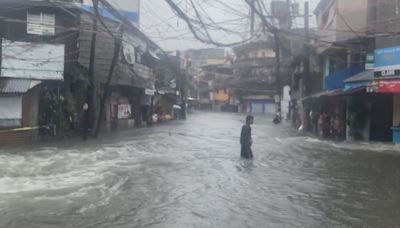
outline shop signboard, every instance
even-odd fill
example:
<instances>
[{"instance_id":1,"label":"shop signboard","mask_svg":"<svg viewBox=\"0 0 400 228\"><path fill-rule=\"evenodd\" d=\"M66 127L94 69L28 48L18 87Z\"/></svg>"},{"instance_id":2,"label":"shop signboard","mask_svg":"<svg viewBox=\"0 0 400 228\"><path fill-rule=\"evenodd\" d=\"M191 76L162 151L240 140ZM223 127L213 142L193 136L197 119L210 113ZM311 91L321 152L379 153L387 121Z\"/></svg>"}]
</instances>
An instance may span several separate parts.
<instances>
[{"instance_id":1,"label":"shop signboard","mask_svg":"<svg viewBox=\"0 0 400 228\"><path fill-rule=\"evenodd\" d=\"M380 82L379 80L378 92L383 93L399 93L400 91L400 80L381 80Z\"/></svg>"},{"instance_id":2,"label":"shop signboard","mask_svg":"<svg viewBox=\"0 0 400 228\"><path fill-rule=\"evenodd\" d=\"M367 92L386 93L400 93L400 80L373 80L375 81L371 81L367 87Z\"/></svg>"},{"instance_id":3,"label":"shop signboard","mask_svg":"<svg viewBox=\"0 0 400 228\"><path fill-rule=\"evenodd\" d=\"M374 76L379 78L380 77L387 77L400 76L400 46L395 46L397 47L393 47L378 49L375 50L374 59Z\"/></svg>"},{"instance_id":4,"label":"shop signboard","mask_svg":"<svg viewBox=\"0 0 400 228\"><path fill-rule=\"evenodd\" d=\"M145 89L145 95L150 96L154 96L155 94L155 90L151 89Z\"/></svg>"}]
</instances>

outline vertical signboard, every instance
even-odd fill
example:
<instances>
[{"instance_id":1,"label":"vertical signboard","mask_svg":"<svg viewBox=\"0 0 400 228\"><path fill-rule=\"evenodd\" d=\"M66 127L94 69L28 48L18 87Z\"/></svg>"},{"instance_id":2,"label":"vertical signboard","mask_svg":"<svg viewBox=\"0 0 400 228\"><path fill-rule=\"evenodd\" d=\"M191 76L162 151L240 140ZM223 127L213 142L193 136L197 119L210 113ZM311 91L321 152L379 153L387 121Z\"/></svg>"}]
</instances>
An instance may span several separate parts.
<instances>
[{"instance_id":1,"label":"vertical signboard","mask_svg":"<svg viewBox=\"0 0 400 228\"><path fill-rule=\"evenodd\" d=\"M137 25L139 25L140 13L140 0L113 0L108 2L123 15L127 17L130 21ZM83 0L83 9L88 11L92 11L93 5L93 4L92 0ZM113 19L113 17L110 12L106 12L108 11L100 8L101 12L104 17L108 17L112 19Z\"/></svg>"},{"instance_id":2,"label":"vertical signboard","mask_svg":"<svg viewBox=\"0 0 400 228\"><path fill-rule=\"evenodd\" d=\"M365 70L373 70L374 68L374 54L370 54L372 53L368 54L367 53L366 59Z\"/></svg>"}]
</instances>

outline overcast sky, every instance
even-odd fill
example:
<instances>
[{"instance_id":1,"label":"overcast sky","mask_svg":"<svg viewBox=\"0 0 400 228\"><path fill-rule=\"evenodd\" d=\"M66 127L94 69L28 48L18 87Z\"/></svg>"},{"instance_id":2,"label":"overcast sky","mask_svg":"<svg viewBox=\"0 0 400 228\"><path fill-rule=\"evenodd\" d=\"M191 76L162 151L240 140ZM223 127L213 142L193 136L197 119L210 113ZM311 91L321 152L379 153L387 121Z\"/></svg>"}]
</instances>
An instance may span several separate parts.
<instances>
[{"instance_id":1,"label":"overcast sky","mask_svg":"<svg viewBox=\"0 0 400 228\"><path fill-rule=\"evenodd\" d=\"M140 27L146 34L166 51L184 50L194 48L210 47L210 45L204 44L195 39L187 27L184 21L178 18L172 11L164 0L141 0L141 9ZM237 32L237 34L230 32L222 32L221 30L211 31L211 34L217 42L229 43L241 40L243 36L248 36L250 32L250 24L249 9L245 3L245 0L194 0L195 4L200 6L198 9L204 19L214 22L224 27ZM173 0L186 12L190 15L194 16L194 11L190 5L190 0ZM320 0L309 0L310 6L310 14L314 9ZM303 19L299 19L294 22L294 27L303 27ZM304 0L296 0L300 5L300 12L302 15ZM311 19L312 25L315 25L314 15ZM263 0L268 6L271 0Z\"/></svg>"}]
</instances>

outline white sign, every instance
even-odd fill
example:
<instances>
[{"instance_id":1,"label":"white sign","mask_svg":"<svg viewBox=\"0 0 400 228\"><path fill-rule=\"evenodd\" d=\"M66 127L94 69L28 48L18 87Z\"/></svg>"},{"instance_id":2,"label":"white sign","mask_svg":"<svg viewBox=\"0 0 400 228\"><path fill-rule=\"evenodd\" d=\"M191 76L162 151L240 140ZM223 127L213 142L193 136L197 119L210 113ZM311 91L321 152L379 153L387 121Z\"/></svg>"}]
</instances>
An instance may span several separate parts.
<instances>
[{"instance_id":1,"label":"white sign","mask_svg":"<svg viewBox=\"0 0 400 228\"><path fill-rule=\"evenodd\" d=\"M2 40L2 48L1 59L2 61L0 77L7 77L28 79L47 80L63 80L64 66L64 55L65 49L63 44L46 44L26 42L15 42L6 40Z\"/></svg>"},{"instance_id":2,"label":"white sign","mask_svg":"<svg viewBox=\"0 0 400 228\"><path fill-rule=\"evenodd\" d=\"M36 13L32 13L28 12L27 15L27 34L42 35L50 35L50 36L55 34L55 15L53 14Z\"/></svg>"},{"instance_id":3,"label":"white sign","mask_svg":"<svg viewBox=\"0 0 400 228\"><path fill-rule=\"evenodd\" d=\"M155 90L149 89L145 89L145 95L152 96L156 95L155 94Z\"/></svg>"},{"instance_id":4,"label":"white sign","mask_svg":"<svg viewBox=\"0 0 400 228\"><path fill-rule=\"evenodd\" d=\"M132 45L126 42L123 42L123 54L125 61L129 64L134 64L136 61L136 56L135 47Z\"/></svg>"},{"instance_id":5,"label":"white sign","mask_svg":"<svg viewBox=\"0 0 400 228\"><path fill-rule=\"evenodd\" d=\"M118 119L127 119L131 117L131 108L130 104L119 104L118 107Z\"/></svg>"},{"instance_id":6,"label":"white sign","mask_svg":"<svg viewBox=\"0 0 400 228\"><path fill-rule=\"evenodd\" d=\"M395 70L385 70L381 72L381 76L385 77L386 76L394 76L395 74Z\"/></svg>"}]
</instances>

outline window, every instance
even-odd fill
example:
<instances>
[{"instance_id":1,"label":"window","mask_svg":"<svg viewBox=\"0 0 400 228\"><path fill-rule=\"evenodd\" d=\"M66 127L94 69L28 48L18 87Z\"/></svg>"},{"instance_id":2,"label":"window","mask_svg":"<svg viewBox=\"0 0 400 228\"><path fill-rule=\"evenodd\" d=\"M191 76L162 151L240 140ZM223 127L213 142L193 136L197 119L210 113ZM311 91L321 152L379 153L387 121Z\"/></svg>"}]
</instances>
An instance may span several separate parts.
<instances>
[{"instance_id":1,"label":"window","mask_svg":"<svg viewBox=\"0 0 400 228\"><path fill-rule=\"evenodd\" d=\"M20 127L21 125L22 113L22 96L0 96L0 127Z\"/></svg>"},{"instance_id":2,"label":"window","mask_svg":"<svg viewBox=\"0 0 400 228\"><path fill-rule=\"evenodd\" d=\"M55 15L53 14L46 14L41 12L39 13L34 13L28 12L27 15L27 34L40 35L50 36L55 34Z\"/></svg>"}]
</instances>

